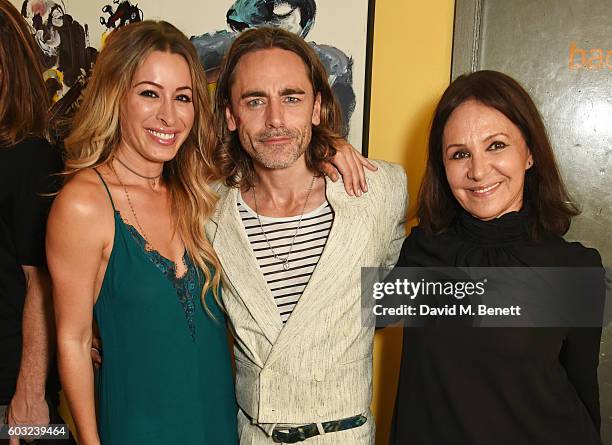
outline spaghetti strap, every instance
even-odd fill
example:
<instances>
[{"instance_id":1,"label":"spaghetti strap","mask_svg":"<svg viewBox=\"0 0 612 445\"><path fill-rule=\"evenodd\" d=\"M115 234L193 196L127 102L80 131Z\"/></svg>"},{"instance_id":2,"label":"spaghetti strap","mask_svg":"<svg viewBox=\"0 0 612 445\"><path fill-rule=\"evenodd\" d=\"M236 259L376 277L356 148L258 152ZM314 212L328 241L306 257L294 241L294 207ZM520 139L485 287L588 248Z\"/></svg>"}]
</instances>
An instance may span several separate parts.
<instances>
[{"instance_id":1,"label":"spaghetti strap","mask_svg":"<svg viewBox=\"0 0 612 445\"><path fill-rule=\"evenodd\" d=\"M102 176L96 168L93 168L93 169L99 177L106 190L110 200L112 206L114 211L116 211L116 210L112 196L108 187Z\"/></svg>"}]
</instances>

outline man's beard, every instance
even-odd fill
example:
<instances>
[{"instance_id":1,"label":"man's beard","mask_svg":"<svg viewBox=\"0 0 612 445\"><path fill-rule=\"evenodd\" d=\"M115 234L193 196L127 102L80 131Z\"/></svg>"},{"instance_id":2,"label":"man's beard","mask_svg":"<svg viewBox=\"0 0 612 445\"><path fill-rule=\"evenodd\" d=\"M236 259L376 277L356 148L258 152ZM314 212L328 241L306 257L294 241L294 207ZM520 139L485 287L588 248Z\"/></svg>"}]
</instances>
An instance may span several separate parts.
<instances>
[{"instance_id":1,"label":"man's beard","mask_svg":"<svg viewBox=\"0 0 612 445\"><path fill-rule=\"evenodd\" d=\"M257 134L249 150L247 151L254 161L269 169L283 169L292 165L304 154L310 143L311 132L306 130L301 132L296 129L284 129L267 130ZM290 139L287 143L270 146L265 146L265 140L278 137L285 137ZM308 137L308 141L304 140Z\"/></svg>"}]
</instances>

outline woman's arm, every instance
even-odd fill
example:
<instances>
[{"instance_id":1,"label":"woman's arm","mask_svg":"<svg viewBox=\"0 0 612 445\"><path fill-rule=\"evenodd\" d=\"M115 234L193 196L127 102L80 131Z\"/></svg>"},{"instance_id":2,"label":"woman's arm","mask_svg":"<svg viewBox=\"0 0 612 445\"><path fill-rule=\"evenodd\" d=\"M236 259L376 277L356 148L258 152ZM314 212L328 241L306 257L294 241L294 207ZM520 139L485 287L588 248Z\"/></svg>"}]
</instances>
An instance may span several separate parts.
<instances>
[{"instance_id":1,"label":"woman's arm","mask_svg":"<svg viewBox=\"0 0 612 445\"><path fill-rule=\"evenodd\" d=\"M576 392L588 411L597 430L600 430L601 422L597 368L598 368L601 336L602 328L571 328L564 342L560 355L560 361L564 368L570 381L575 388Z\"/></svg>"},{"instance_id":2,"label":"woman's arm","mask_svg":"<svg viewBox=\"0 0 612 445\"><path fill-rule=\"evenodd\" d=\"M577 394L586 408L597 430L600 431L601 423L598 378L597 369L598 371L602 327L574 327L569 329L565 337L559 356L559 361L565 369L567 375ZM575 251L569 260L572 267L589 267L594 274L597 269L599 278L595 278L593 274L589 273L589 280L594 280L589 283L590 292L584 302L587 306L595 305L588 310L598 309L603 319L606 295L606 278L600 255L595 249L587 249L575 247Z\"/></svg>"},{"instance_id":3,"label":"woman's arm","mask_svg":"<svg viewBox=\"0 0 612 445\"><path fill-rule=\"evenodd\" d=\"M93 307L99 288L108 257L105 253L115 226L109 227L108 215L113 212L105 205L108 198L100 193L101 185L87 180L87 174L84 178L75 177L62 191L55 200L49 218L47 232L47 258L52 279L57 331L58 365L63 388L76 424L78 438L81 445L99 444L95 413L93 373L90 351L92 335Z\"/></svg>"}]
</instances>

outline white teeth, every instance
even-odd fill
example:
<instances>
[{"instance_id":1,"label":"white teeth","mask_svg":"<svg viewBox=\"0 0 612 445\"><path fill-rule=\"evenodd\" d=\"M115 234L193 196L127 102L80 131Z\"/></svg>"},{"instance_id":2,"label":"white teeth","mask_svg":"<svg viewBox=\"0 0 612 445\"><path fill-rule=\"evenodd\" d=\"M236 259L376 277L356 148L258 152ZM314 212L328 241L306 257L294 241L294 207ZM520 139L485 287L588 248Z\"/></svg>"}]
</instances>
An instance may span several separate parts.
<instances>
[{"instance_id":1,"label":"white teeth","mask_svg":"<svg viewBox=\"0 0 612 445\"><path fill-rule=\"evenodd\" d=\"M495 188L500 185L500 182L498 182L488 187L481 189L475 190L471 190L475 193L479 194L483 194Z\"/></svg>"},{"instance_id":2,"label":"white teeth","mask_svg":"<svg viewBox=\"0 0 612 445\"><path fill-rule=\"evenodd\" d=\"M161 139L168 140L174 138L175 134L176 133L163 133L157 132L153 130L147 130L153 135Z\"/></svg>"}]
</instances>

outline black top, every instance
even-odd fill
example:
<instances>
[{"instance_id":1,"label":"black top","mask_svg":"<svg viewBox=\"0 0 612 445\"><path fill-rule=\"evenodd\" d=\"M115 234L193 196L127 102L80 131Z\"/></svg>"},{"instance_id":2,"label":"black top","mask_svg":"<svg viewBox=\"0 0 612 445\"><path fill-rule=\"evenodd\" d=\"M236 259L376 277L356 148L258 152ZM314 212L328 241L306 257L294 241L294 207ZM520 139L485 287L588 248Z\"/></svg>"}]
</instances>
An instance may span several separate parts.
<instances>
[{"instance_id":1,"label":"black top","mask_svg":"<svg viewBox=\"0 0 612 445\"><path fill-rule=\"evenodd\" d=\"M600 417L597 372L601 328L405 328L400 378L392 430L391 444L429 445L516 445L580 445L599 444ZM580 243L570 243L557 236L549 235L539 243L529 241L525 211L509 213L493 221L484 222L463 213L457 222L443 234L429 237L418 226L405 241L397 265L405 267L442 267L451 266L480 267L497 266L568 267L572 266L601 267L601 258L596 250L583 247Z\"/></svg>"},{"instance_id":2,"label":"black top","mask_svg":"<svg viewBox=\"0 0 612 445\"><path fill-rule=\"evenodd\" d=\"M0 147L0 405L8 404L14 392L20 363L22 340L21 324L26 288L22 265L45 266L44 238L46 221L51 199L39 195L54 190L55 179L49 176L62 170L62 164L59 152L46 141L38 138L31 138L10 147ZM58 390L56 372L51 372L48 388Z\"/></svg>"}]
</instances>

